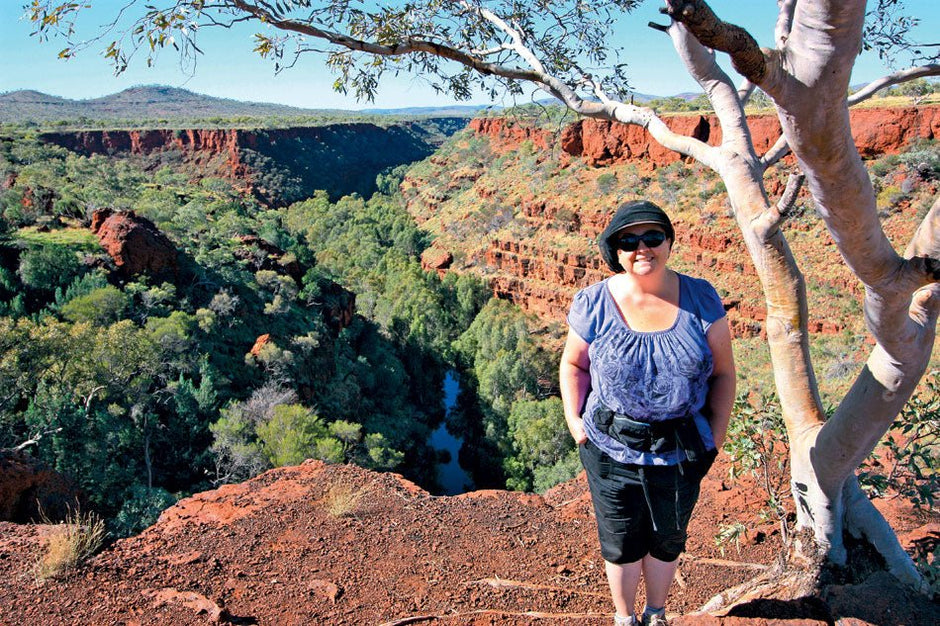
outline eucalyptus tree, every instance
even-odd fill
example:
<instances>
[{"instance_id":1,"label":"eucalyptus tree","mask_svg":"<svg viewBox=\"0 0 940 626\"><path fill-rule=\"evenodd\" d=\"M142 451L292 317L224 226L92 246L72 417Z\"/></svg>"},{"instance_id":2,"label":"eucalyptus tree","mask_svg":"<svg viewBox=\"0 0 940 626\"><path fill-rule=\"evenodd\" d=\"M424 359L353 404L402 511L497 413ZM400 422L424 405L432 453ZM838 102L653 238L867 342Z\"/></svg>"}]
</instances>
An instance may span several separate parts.
<instances>
[{"instance_id":1,"label":"eucalyptus tree","mask_svg":"<svg viewBox=\"0 0 940 626\"><path fill-rule=\"evenodd\" d=\"M918 588L925 585L893 532L860 489L854 471L882 437L920 380L931 356L940 301L940 201L934 203L904 251L894 250L878 220L874 190L850 134L848 107L884 87L939 72L936 44L918 47L904 34L915 18L904 14L902 0L877 0L868 12L864 0L779 0L773 49L759 47L750 33L722 19L702 0L666 0L663 10L671 23L658 27L669 35L678 56L709 98L722 128L722 140L717 146L674 133L654 111L624 101L627 85L611 36L615 23L639 3L635 0L416 0L381 4L348 0L129 0L112 23L79 44L74 19L89 3L34 0L27 8L40 38L62 33L69 44L59 55L68 57L97 42L120 73L138 55L150 62L160 50L173 46L187 63L197 58L199 34L207 27L230 28L243 22L259 23L254 50L273 59L279 69L296 65L305 54L320 53L337 75L335 88L369 100L385 73L417 73L439 90L466 99L477 86L492 94L522 94L524 85L536 86L580 115L642 126L664 147L693 158L717 172L723 178L738 226L761 280L767 307L766 329L777 386L790 444L792 483L799 526L812 532L818 550L835 563L846 563L845 532L865 537L884 557L892 574ZM815 204L843 259L865 287L864 316L875 344L857 380L827 420L810 357L804 278L780 228L804 175ZM861 47L876 46L886 55L905 49L922 65L887 76L847 100L851 69ZM763 155L754 150L743 108L757 86L773 100L783 129L779 142ZM761 175L791 149L802 171L778 200L769 197ZM717 62L717 52L727 53L743 80L739 87Z\"/></svg>"}]
</instances>

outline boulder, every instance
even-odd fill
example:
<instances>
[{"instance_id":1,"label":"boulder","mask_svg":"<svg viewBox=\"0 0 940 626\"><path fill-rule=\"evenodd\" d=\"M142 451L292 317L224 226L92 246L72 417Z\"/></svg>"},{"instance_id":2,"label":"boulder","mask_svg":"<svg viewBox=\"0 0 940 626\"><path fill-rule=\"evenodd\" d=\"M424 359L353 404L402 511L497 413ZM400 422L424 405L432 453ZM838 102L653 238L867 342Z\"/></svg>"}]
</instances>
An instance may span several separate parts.
<instances>
[{"instance_id":1,"label":"boulder","mask_svg":"<svg viewBox=\"0 0 940 626\"><path fill-rule=\"evenodd\" d=\"M421 256L421 263L423 269L436 272L442 276L453 263L453 256L449 251L436 247L432 245L423 252Z\"/></svg>"},{"instance_id":2,"label":"boulder","mask_svg":"<svg viewBox=\"0 0 940 626\"><path fill-rule=\"evenodd\" d=\"M0 521L24 523L46 519L54 521L64 519L70 509L78 509L81 503L80 493L74 483L51 469L24 451L0 449Z\"/></svg>"},{"instance_id":3,"label":"boulder","mask_svg":"<svg viewBox=\"0 0 940 626\"><path fill-rule=\"evenodd\" d=\"M303 269L297 261L286 257L286 253L275 245L255 235L242 235L235 238L242 244L234 253L237 258L248 262L253 271L266 270L274 271L280 274L286 274L300 284L304 273Z\"/></svg>"},{"instance_id":4,"label":"boulder","mask_svg":"<svg viewBox=\"0 0 940 626\"><path fill-rule=\"evenodd\" d=\"M177 270L177 251L174 245L150 220L136 215L134 211L114 211L110 209L100 209L93 214L91 228L120 271L129 276L134 276L145 273L156 274Z\"/></svg>"}]
</instances>

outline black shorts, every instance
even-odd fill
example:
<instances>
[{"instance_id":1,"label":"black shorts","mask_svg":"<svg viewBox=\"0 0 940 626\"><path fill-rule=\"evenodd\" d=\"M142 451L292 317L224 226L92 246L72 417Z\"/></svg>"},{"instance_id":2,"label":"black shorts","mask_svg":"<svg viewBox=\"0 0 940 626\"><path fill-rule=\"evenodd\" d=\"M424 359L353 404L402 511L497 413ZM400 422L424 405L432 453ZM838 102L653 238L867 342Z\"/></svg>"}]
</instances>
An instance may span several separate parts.
<instances>
[{"instance_id":1,"label":"black shorts","mask_svg":"<svg viewBox=\"0 0 940 626\"><path fill-rule=\"evenodd\" d=\"M597 522L602 555L606 561L617 564L633 563L648 555L665 562L674 561L685 548L689 519L699 496L700 482L710 467L717 452L712 450L703 460L694 463L686 461L679 466L643 466L621 463L613 459L590 441L580 446L580 457L586 471Z\"/></svg>"}]
</instances>

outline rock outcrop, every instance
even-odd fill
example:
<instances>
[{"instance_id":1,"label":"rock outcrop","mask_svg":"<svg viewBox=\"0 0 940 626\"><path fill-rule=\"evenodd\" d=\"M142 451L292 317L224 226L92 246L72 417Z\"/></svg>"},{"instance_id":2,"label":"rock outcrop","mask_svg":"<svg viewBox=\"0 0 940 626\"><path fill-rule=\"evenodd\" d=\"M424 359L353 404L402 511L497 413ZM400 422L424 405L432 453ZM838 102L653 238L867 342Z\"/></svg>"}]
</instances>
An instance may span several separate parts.
<instances>
[{"instance_id":1,"label":"rock outcrop","mask_svg":"<svg viewBox=\"0 0 940 626\"><path fill-rule=\"evenodd\" d=\"M438 248L432 245L423 252L421 256L421 264L424 269L434 271L443 276L453 263L453 256L449 251Z\"/></svg>"},{"instance_id":2,"label":"rock outcrop","mask_svg":"<svg viewBox=\"0 0 940 626\"><path fill-rule=\"evenodd\" d=\"M79 491L74 483L46 466L26 452L0 449L0 521L9 521L22 523L64 519L70 510L76 510L82 501Z\"/></svg>"},{"instance_id":3,"label":"rock outcrop","mask_svg":"<svg viewBox=\"0 0 940 626\"><path fill-rule=\"evenodd\" d=\"M132 211L114 211L110 209L99 209L92 215L91 230L97 235L102 246L113 260L119 271L128 276L135 276L145 273L154 275L177 270L177 250L171 241L148 219L138 216Z\"/></svg>"},{"instance_id":4,"label":"rock outcrop","mask_svg":"<svg viewBox=\"0 0 940 626\"><path fill-rule=\"evenodd\" d=\"M398 474L372 472L354 466L308 461L298 466L278 468L243 483L195 494L165 511L156 524L137 536L116 541L74 575L37 584L28 572L54 527L0 523L0 602L3 623L56 625L87 624L319 624L335 626L411 624L529 626L533 624L591 626L610 622L611 606L584 475L540 495L492 490L435 498ZM763 498L748 478L725 485L726 461L722 458L705 479L669 608L672 623L685 626L718 625L718 617L690 614L717 592L749 579L775 560L782 544L775 524L759 519ZM824 625L834 623L932 625L940 618L939 607L882 578L878 588L881 602L864 601L873 588L839 585L831 597L814 601L812 615L801 612L802 601L751 603L746 617L721 618L720 624ZM717 527L738 520L748 527L736 550L723 555L713 539ZM908 513L894 524L921 537L937 530Z\"/></svg>"},{"instance_id":5,"label":"rock outcrop","mask_svg":"<svg viewBox=\"0 0 940 626\"><path fill-rule=\"evenodd\" d=\"M514 201L513 213L532 235L522 239L490 238L487 247L472 252L472 256L498 296L510 300L547 320L564 320L573 292L609 274L598 257L568 252L558 247L557 240L567 235L593 241L604 226L604 212L573 208L570 199L536 194ZM645 185L656 178L651 172L681 161L682 156L663 148L641 127L589 119L578 120L559 130L541 128L504 118L475 119L469 127L477 137L487 138L494 153L500 155L519 149L523 142L530 141L547 158L556 158L563 169L576 158L592 168L609 168L629 164L645 176ZM705 229L677 226L676 257L737 288L725 302L735 336L744 337L762 333L766 313L762 303L747 301L741 294L760 294L757 277L737 231L722 232L716 223ZM913 141L940 138L940 106L854 109L851 113L854 138L864 159L900 152ZM663 118L673 131L715 145L721 144L722 131L714 115L681 114ZM436 187L446 195L469 187L484 200L493 194L493 185L484 168L449 170L450 182ZM766 152L780 136L780 124L775 115L758 115L747 120L757 153ZM818 278L819 290L858 295L858 283L850 277L836 273ZM439 243L423 258L423 266L443 273L450 266L435 264L453 257L454 251ZM809 320L810 332L830 334L844 331L842 321L823 318ZM431 191L420 199L425 204L415 211L426 219L447 200ZM782 193L782 180L768 177L766 190L774 197ZM402 188L408 191L421 189L421 181L406 180ZM833 243L826 233L820 232L822 250ZM799 223L792 228L810 227Z\"/></svg>"}]
</instances>

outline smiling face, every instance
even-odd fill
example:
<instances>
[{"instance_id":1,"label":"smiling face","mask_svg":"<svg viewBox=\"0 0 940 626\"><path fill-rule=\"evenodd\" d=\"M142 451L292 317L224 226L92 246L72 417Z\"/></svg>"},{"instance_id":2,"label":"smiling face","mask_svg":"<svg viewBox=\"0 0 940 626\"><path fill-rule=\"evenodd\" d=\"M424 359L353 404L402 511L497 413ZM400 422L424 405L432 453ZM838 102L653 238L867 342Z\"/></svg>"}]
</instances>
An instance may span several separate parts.
<instances>
[{"instance_id":1,"label":"smiling face","mask_svg":"<svg viewBox=\"0 0 940 626\"><path fill-rule=\"evenodd\" d=\"M626 273L638 276L649 276L665 271L667 261L671 252L672 240L666 239L651 248L644 239L643 234L651 232L665 233L664 229L656 224L636 224L626 227L618 232L618 238L622 238L627 235L632 235L640 238L634 251L625 250L618 245L618 259ZM649 237L650 240L656 237Z\"/></svg>"}]
</instances>

